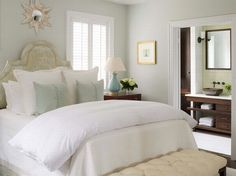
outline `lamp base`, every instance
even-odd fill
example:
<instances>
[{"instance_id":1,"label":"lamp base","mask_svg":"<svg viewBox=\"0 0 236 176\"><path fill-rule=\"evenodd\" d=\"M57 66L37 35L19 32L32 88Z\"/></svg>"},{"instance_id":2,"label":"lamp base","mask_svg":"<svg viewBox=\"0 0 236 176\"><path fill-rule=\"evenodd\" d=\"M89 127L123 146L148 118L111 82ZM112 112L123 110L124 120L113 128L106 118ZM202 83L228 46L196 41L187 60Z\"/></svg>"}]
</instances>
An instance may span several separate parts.
<instances>
[{"instance_id":1,"label":"lamp base","mask_svg":"<svg viewBox=\"0 0 236 176\"><path fill-rule=\"evenodd\" d=\"M119 92L109 92L108 95L113 96L118 96L119 94Z\"/></svg>"},{"instance_id":2,"label":"lamp base","mask_svg":"<svg viewBox=\"0 0 236 176\"><path fill-rule=\"evenodd\" d=\"M117 73L113 73L112 75L112 79L110 81L108 85L108 90L113 93L118 93L120 90L120 84L117 78Z\"/></svg>"}]
</instances>

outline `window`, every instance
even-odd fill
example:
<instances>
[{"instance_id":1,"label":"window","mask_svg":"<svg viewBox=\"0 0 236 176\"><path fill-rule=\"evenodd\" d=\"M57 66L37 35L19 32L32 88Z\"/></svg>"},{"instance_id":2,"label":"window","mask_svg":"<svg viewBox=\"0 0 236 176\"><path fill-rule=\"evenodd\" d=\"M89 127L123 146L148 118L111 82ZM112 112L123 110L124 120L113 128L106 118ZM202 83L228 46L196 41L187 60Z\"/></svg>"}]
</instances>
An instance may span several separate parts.
<instances>
[{"instance_id":1,"label":"window","mask_svg":"<svg viewBox=\"0 0 236 176\"><path fill-rule=\"evenodd\" d=\"M67 37L68 41L67 42L67 57L70 61L74 70L85 70L90 69L97 66L99 67L99 76L98 74L99 79L104 79L105 83L105 87L108 80L108 75L104 69L107 57L113 56L113 27L114 23L113 22L113 18L109 17L94 15L85 13L75 12L68 12L67 21L67 28L68 26L67 33L68 31Z\"/></svg>"}]
</instances>

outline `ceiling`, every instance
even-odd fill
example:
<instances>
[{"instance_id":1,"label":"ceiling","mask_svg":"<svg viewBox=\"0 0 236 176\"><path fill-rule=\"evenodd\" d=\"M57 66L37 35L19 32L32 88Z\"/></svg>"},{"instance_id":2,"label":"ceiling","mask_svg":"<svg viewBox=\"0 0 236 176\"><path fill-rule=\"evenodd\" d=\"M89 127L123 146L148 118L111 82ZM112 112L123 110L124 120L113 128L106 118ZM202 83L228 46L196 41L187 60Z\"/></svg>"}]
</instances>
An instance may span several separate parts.
<instances>
[{"instance_id":1,"label":"ceiling","mask_svg":"<svg viewBox=\"0 0 236 176\"><path fill-rule=\"evenodd\" d=\"M148 0L106 0L109 1L114 2L115 3L129 5L142 3Z\"/></svg>"}]
</instances>

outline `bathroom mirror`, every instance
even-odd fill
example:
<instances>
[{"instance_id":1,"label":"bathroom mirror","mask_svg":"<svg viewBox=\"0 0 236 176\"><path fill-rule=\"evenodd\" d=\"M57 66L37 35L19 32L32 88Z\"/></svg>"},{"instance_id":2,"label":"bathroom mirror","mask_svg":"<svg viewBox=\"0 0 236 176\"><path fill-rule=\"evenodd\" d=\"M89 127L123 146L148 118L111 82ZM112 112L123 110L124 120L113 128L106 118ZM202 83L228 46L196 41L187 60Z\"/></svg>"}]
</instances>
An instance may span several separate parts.
<instances>
[{"instance_id":1,"label":"bathroom mirror","mask_svg":"<svg viewBox=\"0 0 236 176\"><path fill-rule=\"evenodd\" d=\"M213 70L230 70L231 68L231 29L223 29L219 30L210 30L206 31L206 69Z\"/></svg>"}]
</instances>

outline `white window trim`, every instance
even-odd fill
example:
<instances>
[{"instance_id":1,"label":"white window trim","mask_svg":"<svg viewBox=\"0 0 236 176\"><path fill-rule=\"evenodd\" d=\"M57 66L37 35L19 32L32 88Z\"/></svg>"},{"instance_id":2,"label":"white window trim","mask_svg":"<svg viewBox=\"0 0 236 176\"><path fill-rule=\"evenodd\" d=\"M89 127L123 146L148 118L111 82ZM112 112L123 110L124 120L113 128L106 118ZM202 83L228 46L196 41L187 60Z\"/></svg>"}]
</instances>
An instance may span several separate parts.
<instances>
[{"instance_id":1,"label":"white window trim","mask_svg":"<svg viewBox=\"0 0 236 176\"><path fill-rule=\"evenodd\" d=\"M91 23L105 24L105 25L109 26L108 32L107 43L108 48L107 49L107 56L113 57L114 55L114 18L112 17L105 16L92 14L88 13L73 11L68 11L67 14L67 37L66 56L67 57L66 59L71 62L71 65L73 63L72 50L73 46L72 45L72 35L71 35L73 31L73 22L76 21Z\"/></svg>"}]
</instances>

